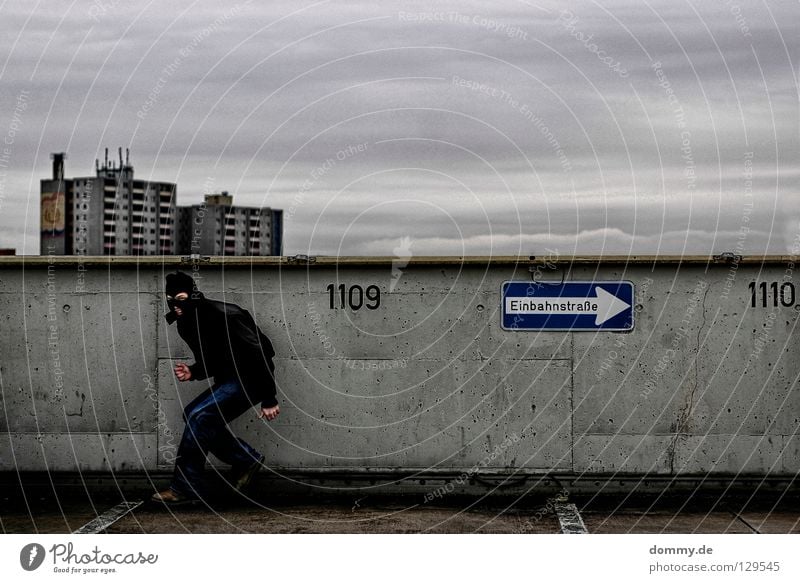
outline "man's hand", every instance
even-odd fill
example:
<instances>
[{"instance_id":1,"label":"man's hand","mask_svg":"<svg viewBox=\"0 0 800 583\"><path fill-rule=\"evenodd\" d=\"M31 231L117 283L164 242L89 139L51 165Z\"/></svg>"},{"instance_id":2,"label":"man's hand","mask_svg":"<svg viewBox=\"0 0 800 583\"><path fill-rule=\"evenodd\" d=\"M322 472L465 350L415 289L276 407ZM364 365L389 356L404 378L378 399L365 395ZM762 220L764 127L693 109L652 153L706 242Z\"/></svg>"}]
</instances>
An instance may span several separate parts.
<instances>
[{"instance_id":1,"label":"man's hand","mask_svg":"<svg viewBox=\"0 0 800 583\"><path fill-rule=\"evenodd\" d=\"M184 363L178 363L174 368L175 374L179 381L189 381L192 377L191 372L188 365Z\"/></svg>"},{"instance_id":2,"label":"man's hand","mask_svg":"<svg viewBox=\"0 0 800 583\"><path fill-rule=\"evenodd\" d=\"M276 418L280 412L280 408L278 404L276 406L269 408L262 407L259 412L258 415L259 418L264 418L270 421Z\"/></svg>"}]
</instances>

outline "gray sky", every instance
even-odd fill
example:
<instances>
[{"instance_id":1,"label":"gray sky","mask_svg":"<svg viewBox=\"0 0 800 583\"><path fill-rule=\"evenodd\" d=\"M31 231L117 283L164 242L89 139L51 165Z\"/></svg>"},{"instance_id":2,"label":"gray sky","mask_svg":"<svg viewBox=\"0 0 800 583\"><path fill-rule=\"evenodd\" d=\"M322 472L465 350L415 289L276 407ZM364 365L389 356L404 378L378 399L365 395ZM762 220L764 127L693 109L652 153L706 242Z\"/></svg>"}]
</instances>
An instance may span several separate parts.
<instances>
[{"instance_id":1,"label":"gray sky","mask_svg":"<svg viewBox=\"0 0 800 583\"><path fill-rule=\"evenodd\" d=\"M178 182L178 204L198 203L209 190L230 190L236 203L285 209L285 254L391 254L405 236L404 254L539 254L716 253L786 253L800 238L800 149L798 99L800 4L795 1L673 1L432 3L288 2L214 4L210 2L124 3L116 0L64 3L11 1L0 3L0 244L15 247L19 254L39 254L39 180L50 175L50 152L67 151L67 176L90 176L104 148L129 147L137 177Z\"/></svg>"}]
</instances>

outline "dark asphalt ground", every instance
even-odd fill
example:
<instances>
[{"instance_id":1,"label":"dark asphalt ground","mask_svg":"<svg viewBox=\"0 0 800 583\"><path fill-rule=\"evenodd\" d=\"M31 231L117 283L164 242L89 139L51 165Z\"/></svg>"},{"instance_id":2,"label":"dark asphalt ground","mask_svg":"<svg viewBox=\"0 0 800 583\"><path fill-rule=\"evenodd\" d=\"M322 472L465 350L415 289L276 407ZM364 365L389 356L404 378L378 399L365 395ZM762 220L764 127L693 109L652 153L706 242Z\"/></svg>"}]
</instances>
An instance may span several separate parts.
<instances>
[{"instance_id":1,"label":"dark asphalt ground","mask_svg":"<svg viewBox=\"0 0 800 583\"><path fill-rule=\"evenodd\" d=\"M224 497L211 503L170 509L147 501L106 528L107 533L504 533L511 534L560 533L560 523L551 498L531 495L509 499L453 496L426 503L420 496L356 496L343 494L326 498L311 496L262 496L255 499ZM629 496L584 496L572 499L590 533L800 533L800 500L795 496L782 496L768 500L745 496L723 500L712 497L634 499ZM6 495L0 501L0 530L5 533L70 533L121 502L120 493L94 491L90 494L73 492L60 496L29 492ZM124 495L128 501L145 499L147 492L141 491L139 496Z\"/></svg>"}]
</instances>

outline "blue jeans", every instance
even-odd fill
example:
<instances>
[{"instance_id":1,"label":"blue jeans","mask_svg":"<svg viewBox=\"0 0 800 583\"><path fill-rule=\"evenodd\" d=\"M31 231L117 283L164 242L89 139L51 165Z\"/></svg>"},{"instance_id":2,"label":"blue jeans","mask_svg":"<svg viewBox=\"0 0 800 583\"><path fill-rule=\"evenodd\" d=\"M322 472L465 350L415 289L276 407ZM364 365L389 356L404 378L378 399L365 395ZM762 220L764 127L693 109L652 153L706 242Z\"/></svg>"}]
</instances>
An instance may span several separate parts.
<instances>
[{"instance_id":1,"label":"blue jeans","mask_svg":"<svg viewBox=\"0 0 800 583\"><path fill-rule=\"evenodd\" d=\"M216 384L202 393L185 407L183 416L186 424L178 450L171 488L181 494L191 497L204 497L207 493L203 476L207 453L212 453L222 461L232 466L234 471L246 469L259 460L260 454L243 440L234 436L227 425L253 406L236 379Z\"/></svg>"}]
</instances>

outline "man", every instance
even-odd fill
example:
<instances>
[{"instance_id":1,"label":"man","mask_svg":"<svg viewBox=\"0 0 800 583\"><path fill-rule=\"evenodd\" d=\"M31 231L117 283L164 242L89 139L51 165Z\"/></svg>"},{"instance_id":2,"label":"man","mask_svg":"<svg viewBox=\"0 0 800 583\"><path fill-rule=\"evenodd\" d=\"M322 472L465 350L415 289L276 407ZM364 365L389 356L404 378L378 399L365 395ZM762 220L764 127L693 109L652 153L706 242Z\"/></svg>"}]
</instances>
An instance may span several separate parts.
<instances>
[{"instance_id":1,"label":"man","mask_svg":"<svg viewBox=\"0 0 800 583\"><path fill-rule=\"evenodd\" d=\"M260 404L259 418L274 420L280 412L276 397L272 344L261 331L248 311L234 304L208 299L197 288L193 278L182 272L166 275L166 299L171 311L164 316L170 325L176 320L178 333L194 353L195 363L190 366L180 362L173 369L179 381L200 380L213 377L215 383L185 407L183 415L186 425L178 450L174 474L169 488L152 496L153 501L173 505L197 501L206 495L203 475L207 455L210 451L223 462L231 465L232 483L237 490L242 490L260 468L265 458L243 440L234 436L227 425L255 404Z\"/></svg>"}]
</instances>

